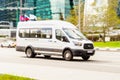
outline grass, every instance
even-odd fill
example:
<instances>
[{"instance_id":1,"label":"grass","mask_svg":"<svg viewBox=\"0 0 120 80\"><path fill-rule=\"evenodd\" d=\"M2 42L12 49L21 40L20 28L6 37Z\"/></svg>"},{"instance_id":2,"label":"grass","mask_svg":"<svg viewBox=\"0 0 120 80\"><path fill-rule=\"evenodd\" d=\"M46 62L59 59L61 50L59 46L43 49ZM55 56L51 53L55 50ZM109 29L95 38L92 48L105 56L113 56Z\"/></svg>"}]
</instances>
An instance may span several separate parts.
<instances>
[{"instance_id":1,"label":"grass","mask_svg":"<svg viewBox=\"0 0 120 80\"><path fill-rule=\"evenodd\" d=\"M5 38L7 36L1 35L0 34L0 38Z\"/></svg>"},{"instance_id":2,"label":"grass","mask_svg":"<svg viewBox=\"0 0 120 80\"><path fill-rule=\"evenodd\" d=\"M7 74L0 74L0 80L36 80L34 79L33 79L25 77L16 76Z\"/></svg>"},{"instance_id":3,"label":"grass","mask_svg":"<svg viewBox=\"0 0 120 80\"><path fill-rule=\"evenodd\" d=\"M102 42L94 42L94 46L97 47L101 47L102 48L106 47L115 48L120 48L120 41L114 41L112 42L104 42L106 43Z\"/></svg>"}]
</instances>

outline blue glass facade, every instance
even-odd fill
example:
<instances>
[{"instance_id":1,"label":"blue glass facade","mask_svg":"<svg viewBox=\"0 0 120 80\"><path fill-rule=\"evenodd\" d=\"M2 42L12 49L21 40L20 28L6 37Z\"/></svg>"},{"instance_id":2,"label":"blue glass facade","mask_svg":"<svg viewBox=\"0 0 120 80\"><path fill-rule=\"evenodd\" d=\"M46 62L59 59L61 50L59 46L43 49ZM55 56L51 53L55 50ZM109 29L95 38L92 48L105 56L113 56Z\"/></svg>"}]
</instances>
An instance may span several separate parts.
<instances>
[{"instance_id":1,"label":"blue glass facade","mask_svg":"<svg viewBox=\"0 0 120 80\"><path fill-rule=\"evenodd\" d=\"M50 1L48 0L24 0L24 7L35 7L35 9L33 10L26 10L22 12L28 15L31 14L37 15L35 16L39 17L44 20L45 19L52 19L51 13L51 9L49 8L51 8Z\"/></svg>"},{"instance_id":2,"label":"blue glass facade","mask_svg":"<svg viewBox=\"0 0 120 80\"><path fill-rule=\"evenodd\" d=\"M120 0L118 0L118 6L117 10L117 14L120 18Z\"/></svg>"},{"instance_id":3,"label":"blue glass facade","mask_svg":"<svg viewBox=\"0 0 120 80\"><path fill-rule=\"evenodd\" d=\"M37 14L34 14L38 17L39 17L44 20L45 19L52 19L52 17L51 13L52 15L51 8L50 0L35 0L37 1L36 4L36 9L35 13Z\"/></svg>"},{"instance_id":4,"label":"blue glass facade","mask_svg":"<svg viewBox=\"0 0 120 80\"><path fill-rule=\"evenodd\" d=\"M80 1L78 0L22 0L22 7L33 7L36 9L32 10L22 10L22 14L23 13L29 16L29 14L33 14L37 16L37 18L40 18L41 20L52 19L60 19L60 14L62 14L64 19L66 19L66 17L70 14L70 10L74 8L74 4L76 4ZM9 21L14 23L14 27L16 27L17 23L19 20L20 10L2 10L4 11L0 11L0 15L1 13L0 18L1 16L0 21ZM20 6L20 0L1 0L1 4L2 2L1 6L2 8L5 7L15 7ZM16 2L17 1L19 2Z\"/></svg>"},{"instance_id":5,"label":"blue glass facade","mask_svg":"<svg viewBox=\"0 0 120 80\"><path fill-rule=\"evenodd\" d=\"M59 19L60 13L62 13L64 18L68 17L66 16L69 15L69 12L71 8L70 5L70 0L29 0L31 1L25 0L24 4L27 4L26 7L35 7L37 8L33 11L27 11L29 10L25 11L25 14L33 14L37 16L38 17L43 20L50 19ZM32 6L29 6L30 5Z\"/></svg>"},{"instance_id":6,"label":"blue glass facade","mask_svg":"<svg viewBox=\"0 0 120 80\"><path fill-rule=\"evenodd\" d=\"M17 11L16 10L4 9L7 7L16 7L17 6L17 2L15 2L19 0L0 0L1 2L0 8L2 9L3 7L3 10L0 10L0 21L6 21L13 22L13 25L16 25L17 18L16 20L17 15Z\"/></svg>"}]
</instances>

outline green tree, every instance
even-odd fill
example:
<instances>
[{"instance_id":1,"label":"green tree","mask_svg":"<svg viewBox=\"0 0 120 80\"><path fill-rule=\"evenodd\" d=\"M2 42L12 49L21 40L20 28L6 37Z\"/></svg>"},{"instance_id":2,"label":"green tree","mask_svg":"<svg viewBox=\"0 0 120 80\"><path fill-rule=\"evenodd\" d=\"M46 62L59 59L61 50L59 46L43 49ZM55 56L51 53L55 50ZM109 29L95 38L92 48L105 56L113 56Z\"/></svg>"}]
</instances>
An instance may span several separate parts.
<instances>
[{"instance_id":1,"label":"green tree","mask_svg":"<svg viewBox=\"0 0 120 80\"><path fill-rule=\"evenodd\" d=\"M113 28L117 26L120 22L120 20L118 16L117 15L117 11L116 13L118 5L118 0L114 0L113 2L113 0L109 0L109 3L107 7L103 7L102 10L103 12L104 10L104 13L101 18L100 20L103 22L103 27L104 39L104 43L105 41L106 33L110 31L108 30L112 27Z\"/></svg>"},{"instance_id":2,"label":"green tree","mask_svg":"<svg viewBox=\"0 0 120 80\"><path fill-rule=\"evenodd\" d=\"M37 17L38 22L39 21L42 20L41 17Z\"/></svg>"},{"instance_id":3,"label":"green tree","mask_svg":"<svg viewBox=\"0 0 120 80\"><path fill-rule=\"evenodd\" d=\"M71 9L70 11L70 15L67 17L66 21L70 22L75 25L79 24L78 23L78 17L75 13L75 9Z\"/></svg>"},{"instance_id":4,"label":"green tree","mask_svg":"<svg viewBox=\"0 0 120 80\"><path fill-rule=\"evenodd\" d=\"M91 15L91 17L87 17L87 22L88 26L95 26L99 25L102 26L103 36L103 40L105 43L105 37L109 35L106 35L106 33L108 33L110 29L110 28L114 28L115 27L119 24L120 24L120 20L118 16L117 15L118 0L108 0L108 5L104 6L101 6L96 8L95 7L96 13L95 17L94 15ZM94 5L93 5L91 6L96 6Z\"/></svg>"},{"instance_id":5,"label":"green tree","mask_svg":"<svg viewBox=\"0 0 120 80\"><path fill-rule=\"evenodd\" d=\"M83 32L84 28L83 30L84 27L83 26L84 12L84 2L82 2L77 6L76 6L72 9L70 10L70 14L67 18L66 21L70 22L77 26L78 28L80 26L80 31ZM80 18L80 23L78 19ZM79 8L80 5L80 10ZM80 25L78 25L79 23ZM79 11L80 11L81 12L79 12ZM80 13L80 16L79 14Z\"/></svg>"}]
</instances>

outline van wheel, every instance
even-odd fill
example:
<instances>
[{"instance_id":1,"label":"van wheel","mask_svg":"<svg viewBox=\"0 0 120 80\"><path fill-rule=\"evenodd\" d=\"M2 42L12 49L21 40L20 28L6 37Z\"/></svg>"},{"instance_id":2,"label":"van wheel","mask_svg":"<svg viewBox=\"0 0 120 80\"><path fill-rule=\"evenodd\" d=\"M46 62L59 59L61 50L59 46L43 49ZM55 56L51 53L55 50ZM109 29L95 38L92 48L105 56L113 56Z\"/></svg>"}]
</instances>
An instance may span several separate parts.
<instances>
[{"instance_id":1,"label":"van wheel","mask_svg":"<svg viewBox=\"0 0 120 80\"><path fill-rule=\"evenodd\" d=\"M11 48L11 45L9 43L8 48Z\"/></svg>"},{"instance_id":2,"label":"van wheel","mask_svg":"<svg viewBox=\"0 0 120 80\"><path fill-rule=\"evenodd\" d=\"M83 55L82 58L85 62L86 61L91 57L87 55Z\"/></svg>"},{"instance_id":3,"label":"van wheel","mask_svg":"<svg viewBox=\"0 0 120 80\"><path fill-rule=\"evenodd\" d=\"M46 58L50 58L52 56L46 55L43 56Z\"/></svg>"},{"instance_id":4,"label":"van wheel","mask_svg":"<svg viewBox=\"0 0 120 80\"><path fill-rule=\"evenodd\" d=\"M69 61L73 59L73 56L71 51L70 50L66 50L65 49L64 54L63 56L65 60Z\"/></svg>"},{"instance_id":5,"label":"van wheel","mask_svg":"<svg viewBox=\"0 0 120 80\"><path fill-rule=\"evenodd\" d=\"M3 47L3 45L1 44L2 49Z\"/></svg>"},{"instance_id":6,"label":"van wheel","mask_svg":"<svg viewBox=\"0 0 120 80\"><path fill-rule=\"evenodd\" d=\"M34 58L36 54L35 54L31 48L27 48L25 53L27 54L25 55L29 58Z\"/></svg>"}]
</instances>

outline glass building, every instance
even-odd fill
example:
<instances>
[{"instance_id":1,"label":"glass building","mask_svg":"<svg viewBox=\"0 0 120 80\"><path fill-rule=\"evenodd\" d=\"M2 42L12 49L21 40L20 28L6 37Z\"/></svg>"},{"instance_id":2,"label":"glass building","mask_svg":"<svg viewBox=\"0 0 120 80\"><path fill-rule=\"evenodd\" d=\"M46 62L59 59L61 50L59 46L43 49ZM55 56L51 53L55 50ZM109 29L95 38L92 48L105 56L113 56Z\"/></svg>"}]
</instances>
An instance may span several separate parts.
<instances>
[{"instance_id":1,"label":"glass building","mask_svg":"<svg viewBox=\"0 0 120 80\"><path fill-rule=\"evenodd\" d=\"M8 9L5 8L9 7L16 7L17 6L17 2L16 1L18 0L11 1L13 0L0 0L1 1L0 10L0 21L6 21L13 22L13 25L16 25L17 17L16 19L17 15L17 11L16 10Z\"/></svg>"},{"instance_id":2,"label":"glass building","mask_svg":"<svg viewBox=\"0 0 120 80\"><path fill-rule=\"evenodd\" d=\"M120 17L120 0L118 0L118 4L117 13L118 17Z\"/></svg>"},{"instance_id":3,"label":"glass building","mask_svg":"<svg viewBox=\"0 0 120 80\"><path fill-rule=\"evenodd\" d=\"M39 18L44 20L45 19L52 19L51 12L51 7L50 0L24 0L23 4L25 4L22 6L27 7L32 7L36 8L33 10L28 10L22 11L23 13L29 16L29 14L33 14L37 16Z\"/></svg>"},{"instance_id":4,"label":"glass building","mask_svg":"<svg viewBox=\"0 0 120 80\"><path fill-rule=\"evenodd\" d=\"M19 17L22 11L22 14L27 14L25 15L29 16L29 14L35 14L33 15L37 16L37 18L41 20L52 19L60 19L61 14L62 14L64 21L70 13L70 10L74 8L74 5L78 5L79 0L22 0L22 7L25 8L31 8L31 7L35 9L31 10L28 10L30 9L20 11L22 10L19 9L5 9L8 7L14 7L14 8L16 7L17 8L21 6L21 0L1 0L0 13L0 21L9 21L14 23L14 27L16 27L18 20L19 22ZM81 0L83 1L85 0Z\"/></svg>"},{"instance_id":5,"label":"glass building","mask_svg":"<svg viewBox=\"0 0 120 80\"><path fill-rule=\"evenodd\" d=\"M31 0L27 1L29 0L24 0L24 7L33 7L37 8L31 11L29 10L23 12L28 15L29 14L33 14L37 16L39 18L43 20L50 19L59 19L60 13L62 13L64 18L66 18L69 13L70 9L71 9L70 4L70 0Z\"/></svg>"}]
</instances>

